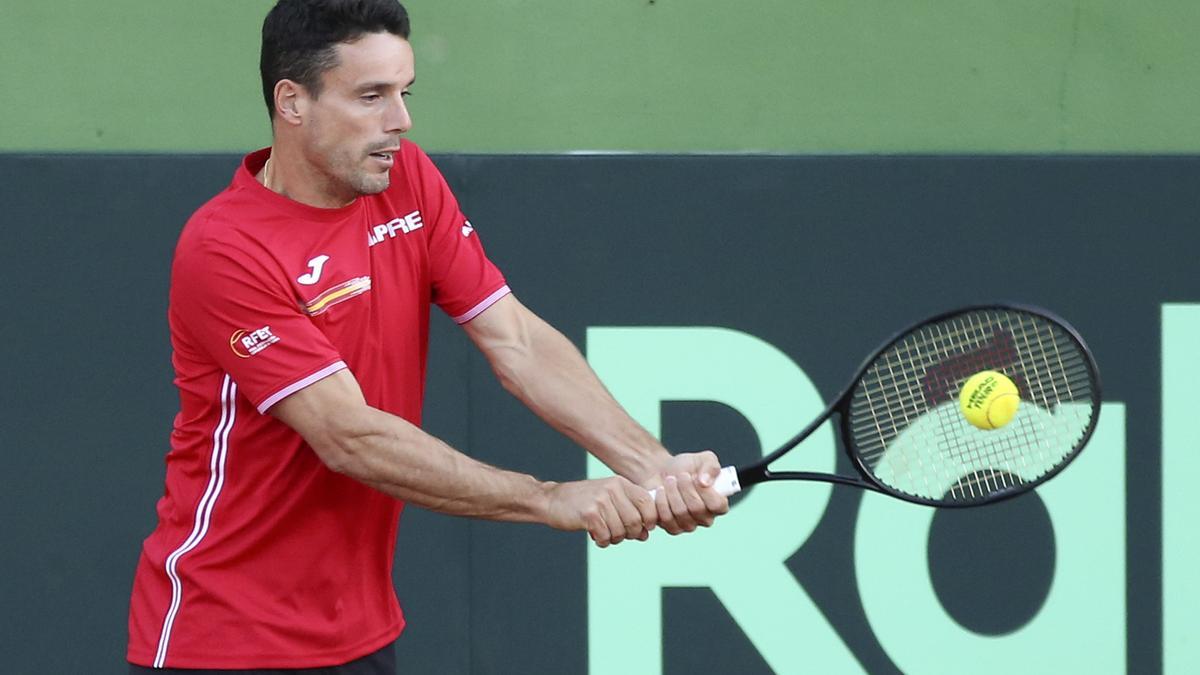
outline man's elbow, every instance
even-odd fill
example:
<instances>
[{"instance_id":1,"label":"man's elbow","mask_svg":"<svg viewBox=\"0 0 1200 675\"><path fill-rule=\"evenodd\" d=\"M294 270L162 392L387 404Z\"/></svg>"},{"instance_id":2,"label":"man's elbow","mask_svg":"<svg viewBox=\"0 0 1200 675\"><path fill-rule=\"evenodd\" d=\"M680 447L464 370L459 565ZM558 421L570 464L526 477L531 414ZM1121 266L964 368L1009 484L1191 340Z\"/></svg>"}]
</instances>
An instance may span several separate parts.
<instances>
[{"instance_id":1,"label":"man's elbow","mask_svg":"<svg viewBox=\"0 0 1200 675\"><path fill-rule=\"evenodd\" d=\"M544 364L542 360L545 344L545 336L540 334L541 325L531 325L519 332L516 338L494 346L486 351L489 363L494 374L501 386L511 394L523 400L531 379L537 377Z\"/></svg>"},{"instance_id":2,"label":"man's elbow","mask_svg":"<svg viewBox=\"0 0 1200 675\"><path fill-rule=\"evenodd\" d=\"M305 440L323 464L333 472L356 478L363 478L365 463L363 453L364 440L361 433L356 433L348 426L328 424L316 432L308 435Z\"/></svg>"},{"instance_id":3,"label":"man's elbow","mask_svg":"<svg viewBox=\"0 0 1200 675\"><path fill-rule=\"evenodd\" d=\"M504 353L491 361L492 370L500 385L509 393L518 396L523 390L523 382L521 362L517 354Z\"/></svg>"},{"instance_id":4,"label":"man's elbow","mask_svg":"<svg viewBox=\"0 0 1200 675\"><path fill-rule=\"evenodd\" d=\"M336 473L349 475L352 471L355 462L353 450L331 434L321 434L320 436L304 439L317 457L327 468Z\"/></svg>"}]
</instances>

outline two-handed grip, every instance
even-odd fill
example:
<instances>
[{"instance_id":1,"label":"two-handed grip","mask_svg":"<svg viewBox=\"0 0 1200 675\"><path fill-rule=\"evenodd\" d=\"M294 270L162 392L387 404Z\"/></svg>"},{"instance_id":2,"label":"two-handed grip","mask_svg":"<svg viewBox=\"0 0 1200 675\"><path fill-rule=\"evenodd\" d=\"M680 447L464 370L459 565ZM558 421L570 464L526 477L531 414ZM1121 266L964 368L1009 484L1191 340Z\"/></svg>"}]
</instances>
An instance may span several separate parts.
<instances>
[{"instance_id":1,"label":"two-handed grip","mask_svg":"<svg viewBox=\"0 0 1200 675\"><path fill-rule=\"evenodd\" d=\"M722 468L714 481L712 488L716 490L720 495L727 497L740 492L742 488L739 481L736 468L733 466L727 466ZM657 498L658 488L649 491L651 498L653 499Z\"/></svg>"}]
</instances>

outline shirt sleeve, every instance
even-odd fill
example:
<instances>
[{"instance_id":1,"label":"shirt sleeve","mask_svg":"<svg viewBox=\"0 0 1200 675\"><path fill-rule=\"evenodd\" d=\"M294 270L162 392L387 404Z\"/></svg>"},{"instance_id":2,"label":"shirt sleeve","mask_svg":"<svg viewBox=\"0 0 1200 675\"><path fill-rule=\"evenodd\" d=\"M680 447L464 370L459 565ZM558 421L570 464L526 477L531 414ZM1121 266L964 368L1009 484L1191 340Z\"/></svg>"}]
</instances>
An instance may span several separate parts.
<instances>
[{"instance_id":1,"label":"shirt sleeve","mask_svg":"<svg viewBox=\"0 0 1200 675\"><path fill-rule=\"evenodd\" d=\"M429 237L429 259L433 301L458 324L467 323L510 292L502 273L487 257L477 232L461 210L457 201L440 172L424 152L414 146L419 190L424 213L432 220Z\"/></svg>"},{"instance_id":2,"label":"shirt sleeve","mask_svg":"<svg viewBox=\"0 0 1200 675\"><path fill-rule=\"evenodd\" d=\"M237 251L236 246L201 240L193 246L177 250L172 272L171 301L172 325L183 333L186 343L196 351L214 362L237 383L240 390L262 414L283 398L346 367L339 353L302 310L285 285L261 263Z\"/></svg>"}]
</instances>

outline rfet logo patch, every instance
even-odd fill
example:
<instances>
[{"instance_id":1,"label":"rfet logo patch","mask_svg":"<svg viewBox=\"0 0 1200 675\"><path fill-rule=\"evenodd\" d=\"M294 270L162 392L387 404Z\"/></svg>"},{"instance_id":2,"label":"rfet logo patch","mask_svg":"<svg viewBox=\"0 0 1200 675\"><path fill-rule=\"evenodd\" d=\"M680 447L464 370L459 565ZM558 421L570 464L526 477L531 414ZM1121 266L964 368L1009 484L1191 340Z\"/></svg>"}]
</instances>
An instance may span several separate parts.
<instances>
[{"instance_id":1,"label":"rfet logo patch","mask_svg":"<svg viewBox=\"0 0 1200 675\"><path fill-rule=\"evenodd\" d=\"M230 345L234 353L241 358L247 358L260 352L280 340L277 336L273 335L269 326L265 326L255 330L236 330L230 338Z\"/></svg>"}]
</instances>

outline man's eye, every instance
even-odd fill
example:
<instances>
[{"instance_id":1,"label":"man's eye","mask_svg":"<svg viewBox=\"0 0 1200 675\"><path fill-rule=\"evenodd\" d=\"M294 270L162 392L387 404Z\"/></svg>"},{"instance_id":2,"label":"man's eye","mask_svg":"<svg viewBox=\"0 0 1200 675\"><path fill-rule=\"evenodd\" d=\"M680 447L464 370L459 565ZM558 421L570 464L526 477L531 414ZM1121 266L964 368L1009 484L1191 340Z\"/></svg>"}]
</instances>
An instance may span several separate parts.
<instances>
[{"instance_id":1,"label":"man's eye","mask_svg":"<svg viewBox=\"0 0 1200 675\"><path fill-rule=\"evenodd\" d=\"M365 94L360 97L363 101L369 102L373 102L378 100L382 97L378 94Z\"/></svg>"},{"instance_id":2,"label":"man's eye","mask_svg":"<svg viewBox=\"0 0 1200 675\"><path fill-rule=\"evenodd\" d=\"M408 91L402 91L401 93L402 97L407 98L412 96L414 92Z\"/></svg>"}]
</instances>

